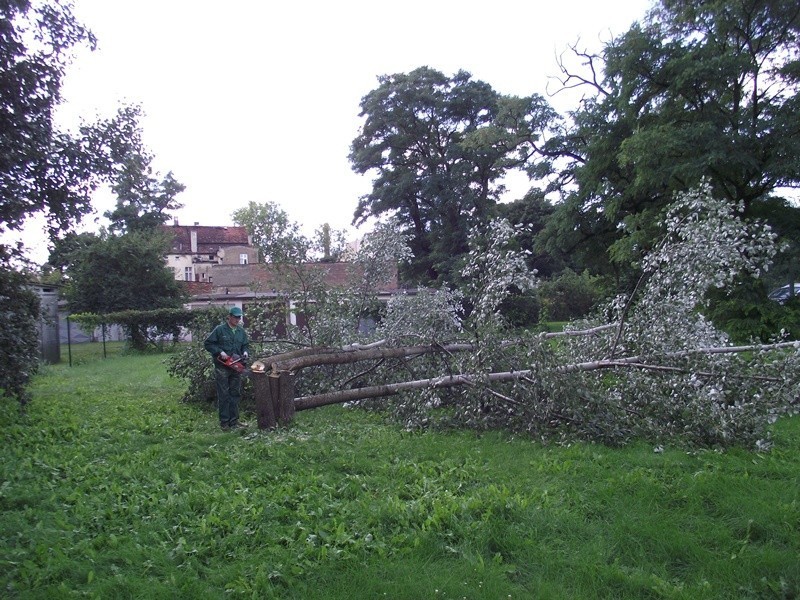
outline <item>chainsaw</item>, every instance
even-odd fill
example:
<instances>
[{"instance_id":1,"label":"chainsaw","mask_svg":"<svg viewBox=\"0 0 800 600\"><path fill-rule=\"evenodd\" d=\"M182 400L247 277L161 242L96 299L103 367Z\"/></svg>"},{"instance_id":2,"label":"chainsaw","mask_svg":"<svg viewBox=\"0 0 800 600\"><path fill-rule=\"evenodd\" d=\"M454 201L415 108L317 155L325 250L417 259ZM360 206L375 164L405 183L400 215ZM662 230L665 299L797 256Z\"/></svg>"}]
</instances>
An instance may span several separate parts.
<instances>
[{"instance_id":1,"label":"chainsaw","mask_svg":"<svg viewBox=\"0 0 800 600\"><path fill-rule=\"evenodd\" d=\"M240 374L244 373L247 369L242 357L238 355L234 355L232 356L227 356L227 358L223 359L219 356L217 356L217 361L226 367Z\"/></svg>"}]
</instances>

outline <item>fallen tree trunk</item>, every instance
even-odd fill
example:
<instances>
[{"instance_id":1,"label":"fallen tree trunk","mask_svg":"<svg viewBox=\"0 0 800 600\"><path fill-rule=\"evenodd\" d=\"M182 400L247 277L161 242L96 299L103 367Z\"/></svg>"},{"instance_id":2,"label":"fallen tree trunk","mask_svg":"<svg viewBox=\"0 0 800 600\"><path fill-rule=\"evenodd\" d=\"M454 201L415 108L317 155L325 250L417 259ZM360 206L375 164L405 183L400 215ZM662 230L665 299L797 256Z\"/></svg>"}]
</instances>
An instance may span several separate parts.
<instances>
[{"instance_id":1,"label":"fallen tree trunk","mask_svg":"<svg viewBox=\"0 0 800 600\"><path fill-rule=\"evenodd\" d=\"M506 382L529 378L533 370L523 370L491 373L479 375L471 374L460 374L375 386L370 386L296 398L294 402L296 410L300 411L332 404L396 395L402 392L419 389L451 387L461 385L474 385L478 382ZM590 361L555 367L555 372L564 374L581 371L591 371L604 369L629 368L668 372L687 372L686 370L667 365L649 364L644 362L644 357L637 356L618 359ZM678 358L698 354L736 353L750 351L780 349L797 347L799 342L788 342L776 344L729 347L710 347L670 353L668 358ZM755 376L742 376L742 378L774 382L781 382L778 378ZM714 377L723 375L705 372L694 373L702 377Z\"/></svg>"},{"instance_id":2,"label":"fallen tree trunk","mask_svg":"<svg viewBox=\"0 0 800 600\"><path fill-rule=\"evenodd\" d=\"M296 398L294 403L297 411L350 401L392 396L408 390L433 388L442 388L475 383L476 376L462 374L405 382L359 388ZM480 379L498 382L518 379L531 375L531 370L499 373L491 373L482 377Z\"/></svg>"},{"instance_id":3,"label":"fallen tree trunk","mask_svg":"<svg viewBox=\"0 0 800 600\"><path fill-rule=\"evenodd\" d=\"M350 349L343 349L337 350L325 349L321 352L285 359L273 360L277 357L271 357L266 360L273 372L288 371L295 372L306 367L341 364L348 364L365 360L372 360L392 358L402 358L427 354L437 352L456 352L474 349L474 345L467 343L436 345L426 345L388 348Z\"/></svg>"},{"instance_id":4,"label":"fallen tree trunk","mask_svg":"<svg viewBox=\"0 0 800 600\"><path fill-rule=\"evenodd\" d=\"M446 353L475 350L477 346L472 343L463 342L459 343L419 345L386 348L380 347L386 341L381 341L371 344L340 348L332 348L322 347L301 349L268 357L262 361L270 367L273 373L284 371L297 371L307 367L340 364L347 364L364 360L373 360L410 357L439 352ZM585 330L576 330L544 333L540 337L547 338L585 336L595 335L615 328L616 326L612 324L600 326ZM516 345L522 343L520 340L502 342L501 347Z\"/></svg>"}]
</instances>

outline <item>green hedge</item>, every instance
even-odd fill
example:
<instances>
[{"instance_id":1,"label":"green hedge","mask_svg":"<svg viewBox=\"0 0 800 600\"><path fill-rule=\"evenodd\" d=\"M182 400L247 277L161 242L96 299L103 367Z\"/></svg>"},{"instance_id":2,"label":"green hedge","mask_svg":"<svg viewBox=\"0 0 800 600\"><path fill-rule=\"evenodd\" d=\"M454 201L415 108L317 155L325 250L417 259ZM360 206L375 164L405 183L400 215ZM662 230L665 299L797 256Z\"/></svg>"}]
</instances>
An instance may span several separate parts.
<instances>
[{"instance_id":1,"label":"green hedge","mask_svg":"<svg viewBox=\"0 0 800 600\"><path fill-rule=\"evenodd\" d=\"M129 310L103 314L87 313L72 314L69 318L90 330L102 325L116 324L124 328L133 348L144 349L151 345L160 346L166 337L176 342L183 328L189 328L199 319L204 322L208 320L208 313L213 313L215 317L220 313L218 309L191 310L182 308L166 308L147 311Z\"/></svg>"}]
</instances>

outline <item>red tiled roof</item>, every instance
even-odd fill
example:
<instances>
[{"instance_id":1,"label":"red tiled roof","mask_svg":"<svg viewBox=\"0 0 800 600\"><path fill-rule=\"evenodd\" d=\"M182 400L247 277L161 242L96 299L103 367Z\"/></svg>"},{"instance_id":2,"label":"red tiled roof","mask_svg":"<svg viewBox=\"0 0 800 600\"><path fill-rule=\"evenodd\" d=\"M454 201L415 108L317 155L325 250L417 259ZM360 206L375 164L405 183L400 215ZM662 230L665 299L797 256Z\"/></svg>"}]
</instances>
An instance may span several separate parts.
<instances>
[{"instance_id":1,"label":"red tiled roof","mask_svg":"<svg viewBox=\"0 0 800 600\"><path fill-rule=\"evenodd\" d=\"M173 252L184 254L191 253L191 231L197 231L197 252L203 254L217 251L220 247L239 246L248 246L248 235L245 227L237 226L199 226L164 225L162 229L173 238L172 247Z\"/></svg>"}]
</instances>

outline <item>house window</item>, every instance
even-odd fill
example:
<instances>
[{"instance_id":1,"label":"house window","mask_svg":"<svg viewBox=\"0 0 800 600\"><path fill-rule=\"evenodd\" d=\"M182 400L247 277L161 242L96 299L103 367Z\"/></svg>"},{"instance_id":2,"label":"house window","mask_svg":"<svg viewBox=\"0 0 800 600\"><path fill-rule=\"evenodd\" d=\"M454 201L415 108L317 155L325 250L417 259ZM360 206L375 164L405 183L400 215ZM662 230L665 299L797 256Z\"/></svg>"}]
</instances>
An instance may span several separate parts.
<instances>
[{"instance_id":1,"label":"house window","mask_svg":"<svg viewBox=\"0 0 800 600\"><path fill-rule=\"evenodd\" d=\"M189 266L191 267L185 267L184 276L184 280L187 281L193 281L193 267Z\"/></svg>"},{"instance_id":2,"label":"house window","mask_svg":"<svg viewBox=\"0 0 800 600\"><path fill-rule=\"evenodd\" d=\"M248 255L245 253L241 253L239 256L239 264L242 265L247 265L248 263Z\"/></svg>"}]
</instances>

